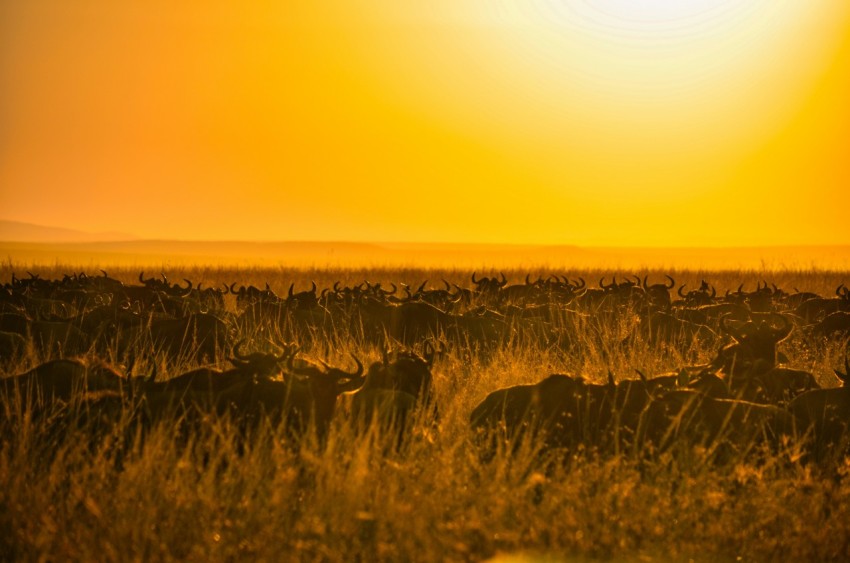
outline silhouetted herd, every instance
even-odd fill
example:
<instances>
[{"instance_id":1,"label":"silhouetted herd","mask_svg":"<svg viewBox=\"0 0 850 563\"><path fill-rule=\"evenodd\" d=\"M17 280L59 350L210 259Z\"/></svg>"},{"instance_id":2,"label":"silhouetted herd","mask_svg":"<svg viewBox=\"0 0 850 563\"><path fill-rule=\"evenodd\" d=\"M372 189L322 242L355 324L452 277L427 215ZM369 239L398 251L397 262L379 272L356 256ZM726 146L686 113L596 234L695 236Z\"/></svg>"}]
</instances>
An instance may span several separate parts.
<instances>
[{"instance_id":1,"label":"silhouetted herd","mask_svg":"<svg viewBox=\"0 0 850 563\"><path fill-rule=\"evenodd\" d=\"M118 428L146 429L162 420L180 420L183 432L191 433L193 421L212 413L230 418L247 432L266 422L282 428L294 443L308 435L323 441L335 416L348 416L361 428L381 426L401 447L414 422L439 426L440 411L431 371L444 354L486 358L491 351L508 346L535 346L580 353L597 346L648 347L687 355L696 344L717 350L710 362L682 366L672 372L619 380L609 372L608 381L598 382L573 374L552 374L533 384L493 390L470 413L471 436L483 459L525 451L568 454L580 452L645 455L699 448L720 459L798 449L805 459L830 460L849 453L850 388L847 384L850 361L834 371L842 385L823 389L812 373L789 367L778 345L794 334L815 352L850 338L850 291L842 285L829 297L767 285L719 294L707 281L688 291L668 276L665 282L650 284L647 278L603 281L591 289L584 280L555 276L509 285L505 277L473 277L471 288L444 282L438 287L369 283L299 291L292 286L280 297L269 287L226 285L210 288L139 275L139 284L125 284L106 275L76 274L49 281L33 275L4 284L0 297L0 357L9 375L2 379L3 432L15 432L26 417L46 420L58 432L85 430L108 434ZM317 350L354 349L354 343L379 347L383 357L367 367L352 353L352 368L336 367L317 357ZM25 373L15 373L16 365L34 358L45 360ZM230 368L209 367L227 356ZM181 371L166 378L162 371Z\"/></svg>"}]
</instances>

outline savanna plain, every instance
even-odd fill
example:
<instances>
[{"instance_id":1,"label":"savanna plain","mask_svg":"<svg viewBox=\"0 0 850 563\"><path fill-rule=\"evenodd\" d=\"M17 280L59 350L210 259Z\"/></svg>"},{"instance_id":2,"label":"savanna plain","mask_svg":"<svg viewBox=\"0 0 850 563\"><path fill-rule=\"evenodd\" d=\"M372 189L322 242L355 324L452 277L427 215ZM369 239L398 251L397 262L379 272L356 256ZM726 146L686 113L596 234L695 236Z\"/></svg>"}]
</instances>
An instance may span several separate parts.
<instances>
[{"instance_id":1,"label":"savanna plain","mask_svg":"<svg viewBox=\"0 0 850 563\"><path fill-rule=\"evenodd\" d=\"M850 277L846 271L801 270L703 271L528 270L478 271L477 276L506 282L489 293L471 281L472 270L399 268L339 269L176 267L163 271L172 284L219 289L231 285L220 306L202 309L222 320L228 333L210 357L196 354L190 338L184 351L154 346L141 332L128 341L110 328L81 350L69 351L27 340L23 349L3 359L0 370L8 378L64 356L104 362L126 377L163 381L204 366L227 369L234 354L279 353L296 342L298 358L353 370L353 356L367 367L403 350L429 359L437 417L420 404L403 427L361 424L352 414L348 392L339 395L326 432L307 427L295 436L285 418L259 417L247 428L242 420L214 409L189 417L184 409L139 425L132 399L106 421L72 399L39 410L6 389L0 414L0 560L404 561L511 560L728 561L847 561L850 557L850 462L841 450L815 457L802 435L727 444L684 441L662 449L629 440L555 448L531 431L487 450L469 422L474 409L494 390L539 382L552 374L569 374L599 386L681 371L683 367L709 365L732 339L714 318L703 324L711 330L694 332L683 324L660 340L641 330L642 311L637 301L603 301L586 308L576 296L533 309L491 298L512 285L586 283L586 291L615 283L650 284L676 282L668 292L674 303L707 282L716 302L733 293L771 292L772 306L794 325L776 350L782 365L809 372L821 388L840 386L834 370L845 371L848 336L819 337L809 328L820 319L799 320L791 309L781 309L779 294L813 293L831 300ZM455 316L477 319L453 331L407 334L351 315L343 322L293 324L288 316L246 318L240 287L272 292L285 303L289 290L308 293L314 281L319 298L341 288L379 288L400 301L422 290L446 290L450 297L436 308ZM0 278L9 288L14 280L79 278L80 267L60 264L28 267L8 262L0 267ZM110 278L140 287L139 269L105 267ZM129 314L155 316L140 305L127 302ZM103 276L96 267L85 267L88 277ZM142 277L161 279L158 267Z\"/></svg>"}]
</instances>

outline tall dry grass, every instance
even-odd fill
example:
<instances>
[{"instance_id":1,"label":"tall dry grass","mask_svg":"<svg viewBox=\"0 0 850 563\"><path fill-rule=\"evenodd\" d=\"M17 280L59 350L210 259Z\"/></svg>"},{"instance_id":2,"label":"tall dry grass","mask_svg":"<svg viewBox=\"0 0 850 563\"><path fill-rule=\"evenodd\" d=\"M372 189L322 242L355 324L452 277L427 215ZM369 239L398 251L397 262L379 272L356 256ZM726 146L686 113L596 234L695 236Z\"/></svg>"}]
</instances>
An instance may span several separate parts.
<instances>
[{"instance_id":1,"label":"tall dry grass","mask_svg":"<svg viewBox=\"0 0 850 563\"><path fill-rule=\"evenodd\" d=\"M57 436L45 421L29 418L24 407L6 404L0 459L0 558L7 560L151 560L456 561L516 555L574 561L592 559L686 561L750 560L839 561L850 559L850 460L840 460L827 468L802 462L795 443L760 457L735 457L722 464L698 447L648 458L630 454L597 456L590 452L578 452L566 459L551 459L530 441L515 456L502 451L490 463L481 462L468 426L469 413L490 391L510 385L535 382L553 372L570 372L601 381L611 369L618 378L632 378L635 368L654 374L712 356L715 347L696 341L658 350L634 340L623 345L621 322L600 321L597 333L569 347L547 347L516 339L482 353L454 345L433 367L441 418L436 428L420 419L399 452L391 434L357 432L342 400L325 445L310 439L294 444L280 427L261 425L244 441L233 422L208 418L188 439L176 436L176 420L162 420L143 438L109 434L93 442L84 430ZM282 268L271 270L192 269L166 272L173 281L184 277L209 285L228 283L269 285L282 294L291 283L305 290L314 279L320 287L364 281L420 283L428 278L435 286L442 278L467 286L469 272L453 270L369 270L311 271ZM831 370L843 361L844 343L814 347L796 335L781 347L793 366L812 370L824 384L835 385ZM850 276L841 272L776 272L766 280L784 288L830 294ZM381 352L372 344L342 335L332 347L316 345L306 353L347 365L350 352L368 361L378 360ZM673 272L675 279L692 287L704 278L723 290L762 280L761 272ZM593 282L610 271L562 272ZM29 357L4 369L15 374L43 358ZM110 275L132 283L138 271L110 270ZM37 271L45 278L61 277L67 269ZM167 366L174 373L194 365L188 361ZM526 272L511 270L505 276L520 283ZM157 359L141 358L142 368ZM663 272L648 272L658 280Z\"/></svg>"}]
</instances>

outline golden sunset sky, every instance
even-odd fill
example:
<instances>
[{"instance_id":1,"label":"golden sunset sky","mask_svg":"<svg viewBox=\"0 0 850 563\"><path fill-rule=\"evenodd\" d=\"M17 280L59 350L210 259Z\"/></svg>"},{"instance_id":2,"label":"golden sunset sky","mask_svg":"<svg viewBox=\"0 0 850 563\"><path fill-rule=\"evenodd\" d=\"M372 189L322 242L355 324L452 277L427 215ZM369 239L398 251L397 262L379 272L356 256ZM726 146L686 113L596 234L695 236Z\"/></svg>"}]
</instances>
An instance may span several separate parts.
<instances>
[{"instance_id":1,"label":"golden sunset sky","mask_svg":"<svg viewBox=\"0 0 850 563\"><path fill-rule=\"evenodd\" d=\"M29 0L0 2L0 218L93 231L121 231L154 238L215 239L503 242L611 246L680 245L850 244L850 2L843 0L556 0L541 1L411 0L320 1Z\"/></svg>"}]
</instances>

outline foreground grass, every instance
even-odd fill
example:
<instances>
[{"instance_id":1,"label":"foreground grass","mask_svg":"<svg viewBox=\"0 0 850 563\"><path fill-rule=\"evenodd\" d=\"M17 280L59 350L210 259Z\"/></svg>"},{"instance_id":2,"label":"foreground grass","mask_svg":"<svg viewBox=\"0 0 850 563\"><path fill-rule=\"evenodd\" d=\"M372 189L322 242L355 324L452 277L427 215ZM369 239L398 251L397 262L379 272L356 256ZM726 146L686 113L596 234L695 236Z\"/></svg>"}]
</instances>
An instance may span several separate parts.
<instances>
[{"instance_id":1,"label":"foreground grass","mask_svg":"<svg viewBox=\"0 0 850 563\"><path fill-rule=\"evenodd\" d=\"M847 463L830 479L778 456L760 464L736 463L720 466L704 463L698 452L686 460L666 458L644 465L625 458L581 458L544 467L523 457L510 461L503 457L483 466L462 437L443 435L415 440L402 453L387 455L380 439L371 441L338 427L324 450L306 445L296 450L288 449L273 428L260 433L239 456L231 428L219 422L206 429L188 448L177 448L167 427L161 427L116 470L114 457L71 439L48 461L35 447L5 445L0 455L0 546L5 558L66 560L193 559L213 561L238 559L339 561L476 560L503 554L525 553L563 557L678 560L846 560L850 547L850 489Z\"/></svg>"},{"instance_id":2,"label":"foreground grass","mask_svg":"<svg viewBox=\"0 0 850 563\"><path fill-rule=\"evenodd\" d=\"M294 445L278 427L261 426L245 440L227 420L208 420L186 441L175 437L175 421L163 421L144 439L122 449L110 438L90 443L86 433L74 433L57 443L44 424L19 417L4 427L0 451L0 559L91 560L282 560L337 561L475 560L519 554L567 560L746 560L843 561L850 557L850 462L842 460L825 468L803 463L794 445L759 458L732 459L723 464L697 448L648 458L630 454L600 457L578 451L563 460L535 454L535 443L527 443L515 457L501 453L487 465L479 460L467 422L470 411L488 393L503 386L537 381L552 371L570 371L601 381L610 367L623 379L637 366L658 371L679 365L685 359L675 353L637 347L605 354L605 341L566 351L513 343L486 355L471 355L459 346L438 361L433 372L442 417L437 428L420 422L401 451L393 451L390 436L356 433L343 403L324 448L309 440ZM167 274L209 283L232 282L308 287L311 277L321 286L363 280L420 282L426 278L465 282L468 273L447 271L350 271L318 272L279 269L267 271L189 270ZM794 366L813 370L825 384L844 353L837 347L813 350L794 339L782 348ZM841 273L779 272L771 280L780 287L828 293L850 276ZM720 288L755 283L760 273L676 272L681 284L705 277ZM375 361L380 352L362 342L348 341L329 351L329 359L344 365L348 352ZM607 272L568 273L594 280ZM110 271L110 275L134 279L138 272ZM506 272L508 277L520 282L525 273ZM698 347L694 356L704 358L712 352ZM45 277L62 277L57 272L39 272Z\"/></svg>"}]
</instances>

